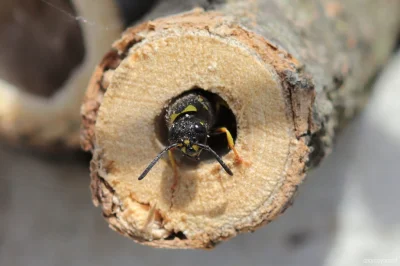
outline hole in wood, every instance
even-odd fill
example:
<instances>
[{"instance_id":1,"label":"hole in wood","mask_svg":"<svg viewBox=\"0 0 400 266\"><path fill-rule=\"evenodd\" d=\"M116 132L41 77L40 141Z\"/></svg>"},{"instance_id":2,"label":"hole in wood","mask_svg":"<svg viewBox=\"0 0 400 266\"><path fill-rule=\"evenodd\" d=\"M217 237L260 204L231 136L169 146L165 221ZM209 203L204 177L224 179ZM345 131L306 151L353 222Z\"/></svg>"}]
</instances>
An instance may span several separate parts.
<instances>
[{"instance_id":1,"label":"hole in wood","mask_svg":"<svg viewBox=\"0 0 400 266\"><path fill-rule=\"evenodd\" d=\"M155 130L158 140L165 146L169 145L168 136L168 130L165 117L167 109L170 103L176 99L190 93L199 93L209 101L214 108L215 118L215 123L210 132L210 136L208 139L207 143L218 155L222 156L226 154L230 151L227 140L226 135L222 133L218 134L212 134L214 130L220 127L226 127L230 132L234 140L236 141L237 133L237 125L235 116L226 102L218 94L196 87L186 91L170 100L168 104L155 119ZM181 152L177 151L176 153L177 157L175 158L180 158L185 164L192 165L198 164L196 160L191 160L185 156L183 156ZM215 159L212 155L207 152L202 152L200 156L201 160Z\"/></svg>"},{"instance_id":2,"label":"hole in wood","mask_svg":"<svg viewBox=\"0 0 400 266\"><path fill-rule=\"evenodd\" d=\"M181 240L187 240L187 238L185 234L183 232L179 231L180 232L173 232L166 238L164 239L167 240L174 240L172 239L177 238Z\"/></svg>"}]
</instances>

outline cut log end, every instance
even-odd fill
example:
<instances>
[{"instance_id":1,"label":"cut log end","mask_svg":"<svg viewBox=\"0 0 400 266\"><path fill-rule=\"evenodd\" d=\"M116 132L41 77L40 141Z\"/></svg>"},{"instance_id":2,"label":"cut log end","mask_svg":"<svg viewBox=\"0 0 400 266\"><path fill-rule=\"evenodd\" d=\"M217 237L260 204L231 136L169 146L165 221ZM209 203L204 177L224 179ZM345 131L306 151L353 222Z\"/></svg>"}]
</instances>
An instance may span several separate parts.
<instances>
[{"instance_id":1,"label":"cut log end","mask_svg":"<svg viewBox=\"0 0 400 266\"><path fill-rule=\"evenodd\" d=\"M83 120L82 146L93 153L91 168L93 198L96 204L101 204L104 215L112 228L138 242L157 247L180 248L210 248L220 241L234 236L243 231L250 231L272 220L288 206L298 185L304 177L305 162L310 150L298 133L299 128L308 128L308 118L314 96L311 92L302 94L309 106L301 110L293 110L293 101L281 81L281 73L296 71L297 61L290 55L278 49L259 36L240 27L228 18L216 13L196 12L159 20L128 30L122 39L114 44L115 51L109 54L95 73L82 108ZM237 125L237 136L235 146L244 162L238 164L232 151L222 157L234 174L230 177L216 161L211 159L203 160L195 165L179 164L179 181L173 190L174 172L167 158L162 159L142 181L137 180L140 174L163 147L156 130L160 115L171 99L194 88L199 88L216 94L225 100L235 116Z\"/></svg>"}]
</instances>

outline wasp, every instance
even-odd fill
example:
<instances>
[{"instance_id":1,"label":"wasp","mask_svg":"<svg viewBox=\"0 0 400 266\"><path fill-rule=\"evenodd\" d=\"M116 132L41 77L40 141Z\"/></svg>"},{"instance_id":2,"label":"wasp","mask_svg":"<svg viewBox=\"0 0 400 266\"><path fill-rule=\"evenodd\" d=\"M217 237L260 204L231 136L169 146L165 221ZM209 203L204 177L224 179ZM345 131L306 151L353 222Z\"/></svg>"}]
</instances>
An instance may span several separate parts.
<instances>
[{"instance_id":1,"label":"wasp","mask_svg":"<svg viewBox=\"0 0 400 266\"><path fill-rule=\"evenodd\" d=\"M189 92L173 100L166 109L165 121L168 129L168 137L169 145L157 155L139 177L139 180L143 179L164 154L168 151L170 160L174 170L175 176L177 176L177 165L174 157L172 153L173 149L178 149L188 158L196 160L200 160L200 155L203 150L210 152L229 175L233 175L233 173L218 154L206 143L211 134L226 134L228 145L231 150L233 150L237 161L242 161L234 145L234 141L232 135L226 127L222 127L214 128L219 108L219 103L215 106L205 97L200 92Z\"/></svg>"}]
</instances>

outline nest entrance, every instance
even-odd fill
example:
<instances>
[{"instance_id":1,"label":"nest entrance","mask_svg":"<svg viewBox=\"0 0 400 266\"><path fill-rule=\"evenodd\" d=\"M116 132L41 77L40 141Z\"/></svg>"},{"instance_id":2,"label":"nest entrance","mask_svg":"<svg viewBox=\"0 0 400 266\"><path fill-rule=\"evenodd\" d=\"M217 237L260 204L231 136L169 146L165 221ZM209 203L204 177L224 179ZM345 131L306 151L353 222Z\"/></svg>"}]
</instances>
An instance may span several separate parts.
<instances>
[{"instance_id":1,"label":"nest entrance","mask_svg":"<svg viewBox=\"0 0 400 266\"><path fill-rule=\"evenodd\" d=\"M171 99L168 104L164 107L159 115L155 117L155 130L157 139L165 146L169 146L168 135L168 128L166 124L165 115L170 103L188 93L196 93L200 94L208 100L209 100L214 108L219 105L218 111L215 112L215 123L211 129L210 136L207 141L207 144L220 156L226 155L229 151L227 139L225 134L212 134L214 129L221 127L226 127L230 132L234 140L236 141L237 133L237 126L236 117L225 100L219 95L210 91L207 91L198 87L194 87L191 89L186 91ZM197 165L199 161L192 160L181 155L178 151L177 154L186 165ZM202 152L200 157L200 161L215 159L212 155L206 152Z\"/></svg>"}]
</instances>

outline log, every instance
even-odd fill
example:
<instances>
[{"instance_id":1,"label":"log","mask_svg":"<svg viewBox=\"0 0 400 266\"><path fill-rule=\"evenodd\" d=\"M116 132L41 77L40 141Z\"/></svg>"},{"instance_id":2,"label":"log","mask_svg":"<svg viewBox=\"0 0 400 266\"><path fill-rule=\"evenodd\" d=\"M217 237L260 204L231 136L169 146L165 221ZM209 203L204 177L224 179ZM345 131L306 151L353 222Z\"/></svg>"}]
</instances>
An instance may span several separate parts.
<instances>
[{"instance_id":1,"label":"log","mask_svg":"<svg viewBox=\"0 0 400 266\"><path fill-rule=\"evenodd\" d=\"M0 59L0 137L8 143L27 145L44 150L79 149L80 118L79 109L89 80L94 68L100 61L105 52L110 49L112 43L122 32L122 18L114 1L105 0L97 1L95 6L91 0L59 0L45 1L41 0L23 1L6 0L2 2L0 14L1 44Z\"/></svg>"},{"instance_id":2,"label":"log","mask_svg":"<svg viewBox=\"0 0 400 266\"><path fill-rule=\"evenodd\" d=\"M335 137L341 128L364 106L369 95L368 83L392 53L400 23L400 1L298 1L254 0L250 1L182 1L162 2L148 17L152 18L195 6L204 7L192 11L149 21L126 30L94 72L81 110L82 120L81 146L94 154L91 163L91 187L94 204L102 208L103 215L111 228L141 244L167 248L209 248L242 232L252 231L276 218L291 205L297 190L309 170L318 165L332 149ZM215 160L205 157L197 164L190 164L177 153L179 180L174 188L174 171L168 159L162 159L141 182L137 179L150 162L167 144L163 113L172 99L192 89L199 89L222 98L234 115L235 146L244 161L238 164L232 151L221 149L217 151L235 175L229 176Z\"/></svg>"}]
</instances>

